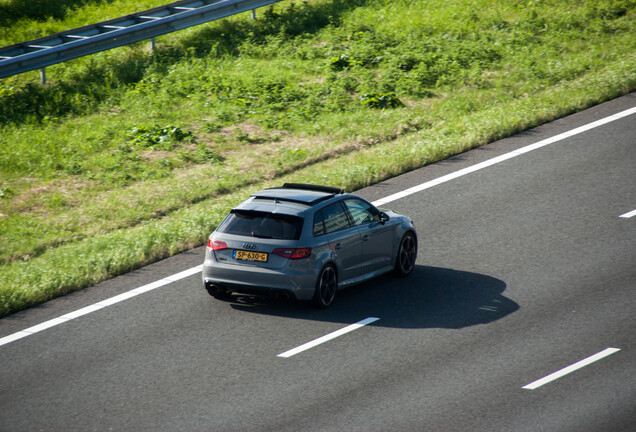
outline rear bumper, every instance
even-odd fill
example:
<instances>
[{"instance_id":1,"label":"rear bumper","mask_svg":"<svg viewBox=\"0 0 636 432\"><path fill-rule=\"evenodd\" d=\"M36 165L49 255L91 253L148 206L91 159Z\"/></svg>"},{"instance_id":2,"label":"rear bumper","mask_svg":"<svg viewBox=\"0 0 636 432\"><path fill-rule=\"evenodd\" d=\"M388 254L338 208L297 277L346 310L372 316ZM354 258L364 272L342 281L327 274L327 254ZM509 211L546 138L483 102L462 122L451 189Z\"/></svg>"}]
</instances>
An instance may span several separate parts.
<instances>
[{"instance_id":1,"label":"rear bumper","mask_svg":"<svg viewBox=\"0 0 636 432\"><path fill-rule=\"evenodd\" d=\"M221 282L217 282L210 280L204 280L204 285L206 289L211 295L215 295L214 293L221 291L227 293L235 293L259 295L283 297L288 298L296 298L296 297L293 291L285 289L272 288L257 286L251 286L233 283Z\"/></svg>"},{"instance_id":2,"label":"rear bumper","mask_svg":"<svg viewBox=\"0 0 636 432\"><path fill-rule=\"evenodd\" d=\"M312 274L301 273L288 268L281 271L256 267L252 268L244 266L239 266L207 260L203 265L202 278L205 289L215 286L225 291L256 294L283 294L291 296L299 300L309 300L313 298L316 276Z\"/></svg>"}]
</instances>

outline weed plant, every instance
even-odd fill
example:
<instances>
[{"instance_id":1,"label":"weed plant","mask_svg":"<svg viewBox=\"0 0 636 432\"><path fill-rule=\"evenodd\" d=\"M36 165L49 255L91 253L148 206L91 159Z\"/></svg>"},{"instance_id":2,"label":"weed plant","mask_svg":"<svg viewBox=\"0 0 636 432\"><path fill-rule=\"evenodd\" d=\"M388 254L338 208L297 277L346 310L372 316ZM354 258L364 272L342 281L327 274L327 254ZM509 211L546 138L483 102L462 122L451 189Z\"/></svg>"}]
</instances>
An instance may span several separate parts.
<instances>
[{"instance_id":1,"label":"weed plant","mask_svg":"<svg viewBox=\"0 0 636 432\"><path fill-rule=\"evenodd\" d=\"M317 0L311 2L285 1L259 11L255 21L244 14L158 38L158 48L152 53L144 42L48 67L49 84L40 86L36 72L0 80L0 316L58 296L203 243L228 209L255 189L288 181L324 183L353 190L635 90L636 81L636 0L598 0L563 2L552 0L506 1L467 0L423 1ZM166 2L41 0L40 10L22 8L20 17L11 12L20 2L0 3L1 38L10 43L122 15L118 10L143 10Z\"/></svg>"}]
</instances>

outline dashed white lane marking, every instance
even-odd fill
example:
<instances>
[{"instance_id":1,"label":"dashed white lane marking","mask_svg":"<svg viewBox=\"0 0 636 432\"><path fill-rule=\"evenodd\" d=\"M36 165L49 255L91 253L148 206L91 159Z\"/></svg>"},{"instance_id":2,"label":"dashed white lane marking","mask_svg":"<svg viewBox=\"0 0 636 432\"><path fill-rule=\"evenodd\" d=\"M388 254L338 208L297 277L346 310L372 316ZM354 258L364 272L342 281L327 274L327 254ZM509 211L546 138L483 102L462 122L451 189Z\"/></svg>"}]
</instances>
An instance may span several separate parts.
<instances>
[{"instance_id":1,"label":"dashed white lane marking","mask_svg":"<svg viewBox=\"0 0 636 432\"><path fill-rule=\"evenodd\" d=\"M552 137L527 146L466 168L430 181L421 184L378 200L372 203L376 206L381 206L388 203L422 191L463 176L483 169L524 154L563 140L620 119L630 115L636 113L636 107L635 107L616 114Z\"/></svg>"},{"instance_id":2,"label":"dashed white lane marking","mask_svg":"<svg viewBox=\"0 0 636 432\"><path fill-rule=\"evenodd\" d=\"M131 298L188 277L201 271L202 266L200 265L143 286L88 306L75 311L47 321L10 335L0 338L0 346L7 344L50 328L88 314Z\"/></svg>"},{"instance_id":3,"label":"dashed white lane marking","mask_svg":"<svg viewBox=\"0 0 636 432\"><path fill-rule=\"evenodd\" d=\"M636 216L636 209L634 210L619 216L621 218L630 218Z\"/></svg>"},{"instance_id":4,"label":"dashed white lane marking","mask_svg":"<svg viewBox=\"0 0 636 432\"><path fill-rule=\"evenodd\" d=\"M569 366L531 383L521 388L526 389L533 390L546 384L593 363L621 350L617 348L608 348L596 354L595 354Z\"/></svg>"},{"instance_id":5,"label":"dashed white lane marking","mask_svg":"<svg viewBox=\"0 0 636 432\"><path fill-rule=\"evenodd\" d=\"M485 168L545 146L617 120L629 115L636 113L635 107L564 133L475 165L405 190L376 201L372 204L379 206L424 190L451 180ZM197 266L163 279L86 307L2 338L0 338L0 346L7 344L95 311L160 287L197 273L201 271L202 266Z\"/></svg>"},{"instance_id":6,"label":"dashed white lane marking","mask_svg":"<svg viewBox=\"0 0 636 432\"><path fill-rule=\"evenodd\" d=\"M316 346L331 340L379 320L379 318L374 317L370 317L353 324L352 324L341 329L333 332L314 340L277 355L279 356L277 357L288 358L302 352L310 349Z\"/></svg>"}]
</instances>

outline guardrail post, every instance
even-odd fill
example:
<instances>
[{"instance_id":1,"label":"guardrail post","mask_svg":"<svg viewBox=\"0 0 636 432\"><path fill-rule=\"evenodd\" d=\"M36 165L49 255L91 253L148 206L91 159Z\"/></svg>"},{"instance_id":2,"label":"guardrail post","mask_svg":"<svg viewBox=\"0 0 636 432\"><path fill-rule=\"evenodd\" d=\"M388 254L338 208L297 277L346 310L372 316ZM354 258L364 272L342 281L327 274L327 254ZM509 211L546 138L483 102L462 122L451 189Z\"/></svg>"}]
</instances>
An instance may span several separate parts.
<instances>
[{"instance_id":1,"label":"guardrail post","mask_svg":"<svg viewBox=\"0 0 636 432\"><path fill-rule=\"evenodd\" d=\"M252 20L256 20L256 11L257 10L253 9L251 11L251 18Z\"/></svg>"},{"instance_id":2,"label":"guardrail post","mask_svg":"<svg viewBox=\"0 0 636 432\"><path fill-rule=\"evenodd\" d=\"M40 71L41 84L44 85L46 84L46 68L41 68Z\"/></svg>"},{"instance_id":3,"label":"guardrail post","mask_svg":"<svg viewBox=\"0 0 636 432\"><path fill-rule=\"evenodd\" d=\"M152 52L156 51L155 50L156 45L155 43L155 39L153 36L150 40L150 47Z\"/></svg>"}]
</instances>

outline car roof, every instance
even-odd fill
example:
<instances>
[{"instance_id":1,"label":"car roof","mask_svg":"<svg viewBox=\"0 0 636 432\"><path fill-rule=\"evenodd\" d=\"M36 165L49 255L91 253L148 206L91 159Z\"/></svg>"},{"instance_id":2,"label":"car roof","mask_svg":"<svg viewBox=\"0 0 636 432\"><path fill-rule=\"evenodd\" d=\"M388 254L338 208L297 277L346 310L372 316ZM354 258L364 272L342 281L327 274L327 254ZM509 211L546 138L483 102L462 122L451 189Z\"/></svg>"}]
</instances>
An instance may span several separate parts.
<instances>
[{"instance_id":1,"label":"car roof","mask_svg":"<svg viewBox=\"0 0 636 432\"><path fill-rule=\"evenodd\" d=\"M293 183L285 183L283 186L262 190L251 195L249 199L241 203L235 210L245 210L258 211L296 215L300 216L317 204L328 200L338 195L345 194L342 189L327 186L300 184Z\"/></svg>"},{"instance_id":2,"label":"car roof","mask_svg":"<svg viewBox=\"0 0 636 432\"><path fill-rule=\"evenodd\" d=\"M274 188L266 189L253 194L252 197L259 199L267 199L280 202L285 201L303 204L311 206L331 198L336 195L345 193L342 189L326 186L291 183L285 183L283 186Z\"/></svg>"}]
</instances>

